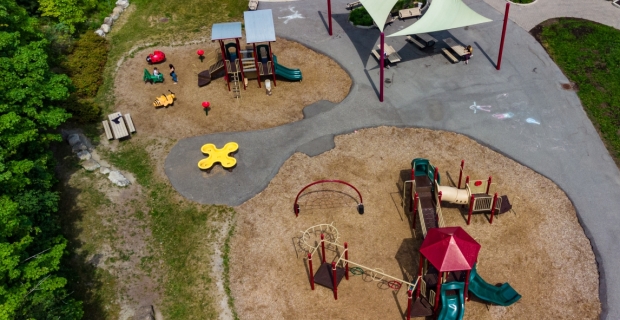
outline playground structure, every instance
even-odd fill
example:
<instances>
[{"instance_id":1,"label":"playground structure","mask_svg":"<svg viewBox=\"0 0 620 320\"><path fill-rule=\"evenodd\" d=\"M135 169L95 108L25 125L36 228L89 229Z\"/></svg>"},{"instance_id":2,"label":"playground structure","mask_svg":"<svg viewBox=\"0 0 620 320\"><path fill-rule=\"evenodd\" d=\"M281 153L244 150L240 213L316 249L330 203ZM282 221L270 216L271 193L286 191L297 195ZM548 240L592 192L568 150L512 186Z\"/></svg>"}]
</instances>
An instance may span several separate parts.
<instances>
[{"instance_id":1,"label":"playground structure","mask_svg":"<svg viewBox=\"0 0 620 320\"><path fill-rule=\"evenodd\" d=\"M166 107L174 104L174 101L176 97L175 93L169 90L167 90L171 93L167 94L162 94L161 96L157 97L155 101L153 102L153 106L157 108L158 107Z\"/></svg>"},{"instance_id":2,"label":"playground structure","mask_svg":"<svg viewBox=\"0 0 620 320\"><path fill-rule=\"evenodd\" d=\"M357 194L359 198L359 202L357 206L357 210L359 214L364 214L364 208L362 196L358 189L352 185L344 181L340 180L320 180L311 183L302 188L298 193L295 199L294 205L293 207L296 217L298 217L300 211L300 207L298 203L301 194L307 189L312 186L323 183L337 183L345 185L351 187Z\"/></svg>"},{"instance_id":3,"label":"playground structure","mask_svg":"<svg viewBox=\"0 0 620 320\"><path fill-rule=\"evenodd\" d=\"M154 64L164 62L166 59L164 52L157 50L153 52L155 53L150 54L146 57L146 61L150 64Z\"/></svg>"},{"instance_id":4,"label":"playground structure","mask_svg":"<svg viewBox=\"0 0 620 320\"><path fill-rule=\"evenodd\" d=\"M476 270L477 257L481 247L471 236L460 227L434 228L430 230L420 248L420 258L417 276L412 279L403 280L385 273L382 269L369 267L349 260L349 247L347 242L338 243L340 236L333 223L316 225L303 231L299 244L307 253L307 258L310 286L312 291L317 284L332 290L334 299L338 300L338 287L343 278L349 281L349 272L355 275L368 274L372 280L385 283L398 294L402 286L406 285L408 302L406 318L431 316L436 313L439 320L459 320L463 318L465 306L464 302L468 300L468 291L483 300L503 306L510 306L522 297L506 282L499 287L489 284L480 277ZM319 252L320 247L320 265L314 273L313 260L314 254ZM337 253L330 263L326 258L326 249ZM321 239L311 243L318 233ZM415 290L415 302L412 298Z\"/></svg>"},{"instance_id":5,"label":"playground structure","mask_svg":"<svg viewBox=\"0 0 620 320\"><path fill-rule=\"evenodd\" d=\"M201 72L199 76L199 86L206 85L211 81L213 74L222 68L225 70L224 74L229 90L234 93L235 98L239 98L241 85L243 85L244 91L247 87L248 79L256 78L260 89L261 87L261 77L271 77L274 87L277 86L276 75L291 81L302 81L302 74L300 70L285 67L277 63L277 57L272 53L271 43L276 41L272 10L244 11L244 21L247 45L243 51L238 40L242 37L241 23L237 22L213 24L211 41L218 41L220 45L220 55L215 55L209 60L211 64L209 70ZM233 38L235 42L224 42Z\"/></svg>"},{"instance_id":6,"label":"playground structure","mask_svg":"<svg viewBox=\"0 0 620 320\"><path fill-rule=\"evenodd\" d=\"M206 144L201 147L201 152L207 155L208 157L199 161L197 166L202 170L210 171L214 164L219 162L222 166L224 168L230 171L236 166L237 160L231 155L239 150L239 145L235 142L227 142L222 149L218 149L213 143Z\"/></svg>"},{"instance_id":7,"label":"playground structure","mask_svg":"<svg viewBox=\"0 0 620 320\"><path fill-rule=\"evenodd\" d=\"M509 211L512 207L506 195L498 197L491 175L487 180L471 180L467 175L465 179L465 188L461 189L461 185L464 168L464 159L461 162L458 185L454 187L440 185L441 176L437 167L432 166L427 159L417 158L412 161L411 180L403 181L403 210L406 211L406 186L410 183L409 196L409 205L412 216L412 230L416 225L416 216L419 216L422 232L426 236L427 228L444 227L441 211L441 201L469 206L467 224L470 225L472 213L490 213L489 223L492 224L494 216Z\"/></svg>"},{"instance_id":8,"label":"playground structure","mask_svg":"<svg viewBox=\"0 0 620 320\"><path fill-rule=\"evenodd\" d=\"M205 55L200 55L202 61L206 60L209 67L208 69L198 73L198 86L201 87L208 85L209 83L219 75L221 75L220 71L224 70L224 62L222 58L221 52L218 50L214 50L209 52Z\"/></svg>"}]
</instances>

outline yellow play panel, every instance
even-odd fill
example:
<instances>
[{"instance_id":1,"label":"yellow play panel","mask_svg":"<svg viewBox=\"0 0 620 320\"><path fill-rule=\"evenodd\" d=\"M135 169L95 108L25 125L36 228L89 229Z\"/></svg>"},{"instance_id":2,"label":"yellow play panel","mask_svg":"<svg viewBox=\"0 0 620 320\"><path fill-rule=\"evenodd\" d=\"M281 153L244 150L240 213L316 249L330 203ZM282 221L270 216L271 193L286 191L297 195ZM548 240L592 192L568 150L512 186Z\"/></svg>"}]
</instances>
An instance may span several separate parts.
<instances>
[{"instance_id":1,"label":"yellow play panel","mask_svg":"<svg viewBox=\"0 0 620 320\"><path fill-rule=\"evenodd\" d=\"M206 144L201 147L201 152L207 155L208 157L199 161L198 163L198 167L203 170L210 170L214 164L219 162L225 169L232 171L232 169L236 164L237 162L235 158L230 155L237 151L239 147L236 142L230 142L225 144L223 148L219 149L212 143Z\"/></svg>"}]
</instances>

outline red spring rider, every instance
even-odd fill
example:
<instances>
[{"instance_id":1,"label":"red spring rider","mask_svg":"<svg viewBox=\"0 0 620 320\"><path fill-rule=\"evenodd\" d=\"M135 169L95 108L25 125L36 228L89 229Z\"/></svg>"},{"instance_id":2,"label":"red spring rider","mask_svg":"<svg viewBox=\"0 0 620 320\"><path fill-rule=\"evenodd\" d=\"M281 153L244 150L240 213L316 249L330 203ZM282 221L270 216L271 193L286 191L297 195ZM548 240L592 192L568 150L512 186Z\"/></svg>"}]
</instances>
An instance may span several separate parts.
<instances>
[{"instance_id":1,"label":"red spring rider","mask_svg":"<svg viewBox=\"0 0 620 320\"><path fill-rule=\"evenodd\" d=\"M166 60L165 54L161 51L157 50L153 52L155 53L150 54L146 57L146 61L150 64L160 63Z\"/></svg>"}]
</instances>

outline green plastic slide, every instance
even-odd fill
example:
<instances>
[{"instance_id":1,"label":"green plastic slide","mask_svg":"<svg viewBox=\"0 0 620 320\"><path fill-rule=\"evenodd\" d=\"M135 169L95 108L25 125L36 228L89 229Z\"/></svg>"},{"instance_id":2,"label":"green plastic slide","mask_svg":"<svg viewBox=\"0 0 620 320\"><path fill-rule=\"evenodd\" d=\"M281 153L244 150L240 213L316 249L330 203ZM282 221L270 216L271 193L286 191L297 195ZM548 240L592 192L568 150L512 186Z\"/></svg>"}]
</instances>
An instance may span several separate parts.
<instances>
[{"instance_id":1,"label":"green plastic slide","mask_svg":"<svg viewBox=\"0 0 620 320\"><path fill-rule=\"evenodd\" d=\"M468 290L481 299L501 306L509 306L518 301L522 297L510 285L509 283L505 283L498 287L490 284L481 278L477 272L475 264L474 267L471 271L470 276L469 288Z\"/></svg>"},{"instance_id":2,"label":"green plastic slide","mask_svg":"<svg viewBox=\"0 0 620 320\"><path fill-rule=\"evenodd\" d=\"M276 75L288 80L295 81L301 81L302 79L302 74L300 70L298 69L293 69L285 67L277 63L277 57L274 53L273 57L273 61Z\"/></svg>"},{"instance_id":3,"label":"green plastic slide","mask_svg":"<svg viewBox=\"0 0 620 320\"><path fill-rule=\"evenodd\" d=\"M439 314L436 320L462 320L464 315L464 309L465 309L463 297L464 291L464 282L450 282L442 285L441 288L441 309ZM446 292L450 290L457 290L457 295L446 295Z\"/></svg>"}]
</instances>

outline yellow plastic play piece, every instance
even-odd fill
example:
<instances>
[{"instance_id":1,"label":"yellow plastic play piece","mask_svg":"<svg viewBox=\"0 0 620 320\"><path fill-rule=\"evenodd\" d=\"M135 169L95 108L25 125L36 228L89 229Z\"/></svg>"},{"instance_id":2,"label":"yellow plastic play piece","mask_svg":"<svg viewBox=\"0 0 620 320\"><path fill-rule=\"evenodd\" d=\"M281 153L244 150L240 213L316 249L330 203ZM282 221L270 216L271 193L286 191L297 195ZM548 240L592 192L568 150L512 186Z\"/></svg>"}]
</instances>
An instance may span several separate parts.
<instances>
[{"instance_id":1,"label":"yellow plastic play piece","mask_svg":"<svg viewBox=\"0 0 620 320\"><path fill-rule=\"evenodd\" d=\"M239 147L236 142L230 142L225 144L223 148L219 149L212 143L206 144L201 147L201 152L207 155L208 157L199 161L198 163L198 167L203 170L210 170L215 163L219 162L224 168L228 169L232 168L236 165L237 161L234 157L230 156L230 154L237 151Z\"/></svg>"}]
</instances>

